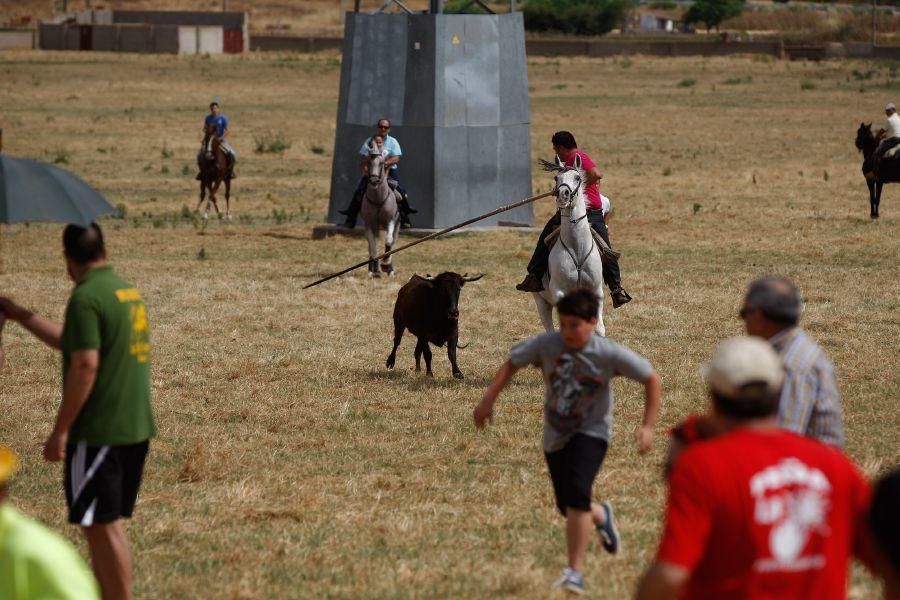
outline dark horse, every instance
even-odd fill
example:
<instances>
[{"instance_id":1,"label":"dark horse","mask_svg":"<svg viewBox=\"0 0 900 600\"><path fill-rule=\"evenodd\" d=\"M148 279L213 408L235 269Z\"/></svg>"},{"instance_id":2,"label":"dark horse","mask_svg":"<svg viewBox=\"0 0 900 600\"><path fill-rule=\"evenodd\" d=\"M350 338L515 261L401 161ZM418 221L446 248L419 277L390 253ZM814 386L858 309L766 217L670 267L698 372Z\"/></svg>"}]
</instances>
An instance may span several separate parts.
<instances>
[{"instance_id":1,"label":"dark horse","mask_svg":"<svg viewBox=\"0 0 900 600\"><path fill-rule=\"evenodd\" d=\"M883 183L900 183L900 156L896 155L884 158L876 162L875 152L880 142L871 129L871 124L861 123L856 135L855 146L863 153L864 159L862 167L863 174L866 179L870 197L870 216L873 220L879 217L879 207Z\"/></svg>"},{"instance_id":2,"label":"dark horse","mask_svg":"<svg viewBox=\"0 0 900 600\"><path fill-rule=\"evenodd\" d=\"M215 209L217 214L221 215L216 199L216 192L224 181L225 187L225 193L226 205L225 218L230 220L230 190L232 177L227 164L227 158L220 144L220 139L215 134L216 125L212 124L207 127L206 137L203 144L204 152L201 159L200 174L200 197L195 211L199 210L206 196L208 190L209 196L203 218L208 218L210 203Z\"/></svg>"}]
</instances>

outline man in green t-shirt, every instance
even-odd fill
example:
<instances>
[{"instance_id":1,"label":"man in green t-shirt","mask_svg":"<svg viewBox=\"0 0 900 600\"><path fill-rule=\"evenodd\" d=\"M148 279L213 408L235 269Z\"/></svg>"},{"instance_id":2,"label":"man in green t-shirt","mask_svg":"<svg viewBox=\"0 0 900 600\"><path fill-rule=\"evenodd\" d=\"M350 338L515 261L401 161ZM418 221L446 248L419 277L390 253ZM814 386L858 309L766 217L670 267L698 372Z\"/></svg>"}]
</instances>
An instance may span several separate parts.
<instances>
[{"instance_id":1,"label":"man in green t-shirt","mask_svg":"<svg viewBox=\"0 0 900 600\"><path fill-rule=\"evenodd\" d=\"M96 223L85 228L69 224L64 231L63 242L68 274L75 283L62 325L39 316L0 296L0 310L49 346L63 352L63 397L54 428L44 445L44 458L49 461L65 460L64 482L70 522L81 526L88 542L94 571L105 598L131 599L131 556L121 519L131 517L141 480L150 438L157 434L150 402L150 347L146 307L138 290L114 274L107 262L102 233Z\"/></svg>"},{"instance_id":2,"label":"man in green t-shirt","mask_svg":"<svg viewBox=\"0 0 900 600\"><path fill-rule=\"evenodd\" d=\"M0 444L0 598L7 600L28 600L40 598L60 600L99 600L97 584L81 557L69 541L38 522L22 514L7 501L7 484L16 467L17 456L9 449Z\"/></svg>"}]
</instances>

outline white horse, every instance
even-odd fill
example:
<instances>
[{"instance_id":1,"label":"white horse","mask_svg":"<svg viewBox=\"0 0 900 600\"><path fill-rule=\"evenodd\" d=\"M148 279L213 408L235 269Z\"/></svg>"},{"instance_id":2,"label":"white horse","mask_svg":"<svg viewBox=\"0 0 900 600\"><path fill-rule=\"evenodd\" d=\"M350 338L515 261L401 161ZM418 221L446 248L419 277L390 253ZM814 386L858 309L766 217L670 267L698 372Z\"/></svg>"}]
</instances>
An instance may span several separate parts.
<instances>
[{"instance_id":1,"label":"white horse","mask_svg":"<svg viewBox=\"0 0 900 600\"><path fill-rule=\"evenodd\" d=\"M550 251L548 272L543 277L543 291L533 294L538 312L543 325L548 332L554 331L552 314L553 308L564 295L577 289L588 289L594 291L600 299L596 331L601 335L605 335L605 328L602 315L604 298L601 255L588 224L584 188L585 174L580 156L576 156L574 167L566 167L557 159L557 164L544 163L545 169L557 171L555 178L555 195L561 218L561 225L558 240Z\"/></svg>"},{"instance_id":2,"label":"white horse","mask_svg":"<svg viewBox=\"0 0 900 600\"><path fill-rule=\"evenodd\" d=\"M373 140L368 145L369 156L368 183L361 209L365 233L368 243L370 260L368 268L370 277L378 276L377 251L376 239L381 228L386 228L385 245L385 252L389 252L394 244L395 232L399 230L399 222L400 216L394 191L388 183L388 169L384 163L385 157L381 146ZM391 255L381 260L381 271L390 276L394 275Z\"/></svg>"}]
</instances>

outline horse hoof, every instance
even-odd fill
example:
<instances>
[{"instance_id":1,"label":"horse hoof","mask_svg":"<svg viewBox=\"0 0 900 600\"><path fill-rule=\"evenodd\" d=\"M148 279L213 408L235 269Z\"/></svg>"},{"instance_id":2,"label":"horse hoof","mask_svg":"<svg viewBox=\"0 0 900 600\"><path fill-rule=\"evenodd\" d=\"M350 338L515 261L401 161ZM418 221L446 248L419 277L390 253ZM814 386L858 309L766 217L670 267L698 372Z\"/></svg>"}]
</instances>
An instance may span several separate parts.
<instances>
[{"instance_id":1,"label":"horse hoof","mask_svg":"<svg viewBox=\"0 0 900 600\"><path fill-rule=\"evenodd\" d=\"M464 379L464 376L462 372L458 371L453 373L453 377L460 380Z\"/></svg>"}]
</instances>

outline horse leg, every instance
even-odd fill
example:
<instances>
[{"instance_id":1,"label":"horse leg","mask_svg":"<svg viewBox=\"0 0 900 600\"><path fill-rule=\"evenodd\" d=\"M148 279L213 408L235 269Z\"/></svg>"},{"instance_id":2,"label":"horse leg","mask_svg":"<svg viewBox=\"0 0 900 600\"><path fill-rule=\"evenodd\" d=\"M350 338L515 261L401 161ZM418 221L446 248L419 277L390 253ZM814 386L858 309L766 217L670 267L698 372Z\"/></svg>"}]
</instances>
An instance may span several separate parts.
<instances>
[{"instance_id":1,"label":"horse leg","mask_svg":"<svg viewBox=\"0 0 900 600\"><path fill-rule=\"evenodd\" d=\"M200 194L198 202L194 212L199 212L201 206L204 200L206 193L206 185L204 181L200 181Z\"/></svg>"},{"instance_id":2,"label":"horse leg","mask_svg":"<svg viewBox=\"0 0 900 600\"><path fill-rule=\"evenodd\" d=\"M377 256L376 233L367 223L365 229L365 233L368 244L369 254L370 259L369 261L368 268L369 276L374 277L379 275L378 266L377 261L373 259Z\"/></svg>"},{"instance_id":3,"label":"horse leg","mask_svg":"<svg viewBox=\"0 0 900 600\"><path fill-rule=\"evenodd\" d=\"M230 194L231 180L229 179L224 180L225 185L225 189L226 209L225 216L227 220L231 221L230 208Z\"/></svg>"},{"instance_id":4,"label":"horse leg","mask_svg":"<svg viewBox=\"0 0 900 600\"><path fill-rule=\"evenodd\" d=\"M535 304L541 321L544 327L546 332L553 332L554 328L552 316L552 305L548 302L538 293L533 293Z\"/></svg>"},{"instance_id":5,"label":"horse leg","mask_svg":"<svg viewBox=\"0 0 900 600\"><path fill-rule=\"evenodd\" d=\"M870 207L870 216L873 220L879 218L879 209L881 193L882 193L883 182L879 180L876 184L876 191L874 201Z\"/></svg>"},{"instance_id":6,"label":"horse leg","mask_svg":"<svg viewBox=\"0 0 900 600\"><path fill-rule=\"evenodd\" d=\"M385 253L390 252L392 248L394 239L394 233L396 225L396 220L392 219L388 224L385 241ZM395 275L392 263L392 256L387 256L381 260L381 271L388 274L388 276L393 276Z\"/></svg>"},{"instance_id":7,"label":"horse leg","mask_svg":"<svg viewBox=\"0 0 900 600\"><path fill-rule=\"evenodd\" d=\"M215 209L217 216L221 217L221 212L219 208L217 203L216 194L223 180L219 179L213 185L210 190L210 200L212 204ZM209 207L207 205L207 213Z\"/></svg>"},{"instance_id":8,"label":"horse leg","mask_svg":"<svg viewBox=\"0 0 900 600\"><path fill-rule=\"evenodd\" d=\"M600 335L605 337L605 325L603 319L603 310L604 296L603 291L602 282L595 291L597 294L599 301L598 313L597 318L597 324L595 331Z\"/></svg>"}]
</instances>

